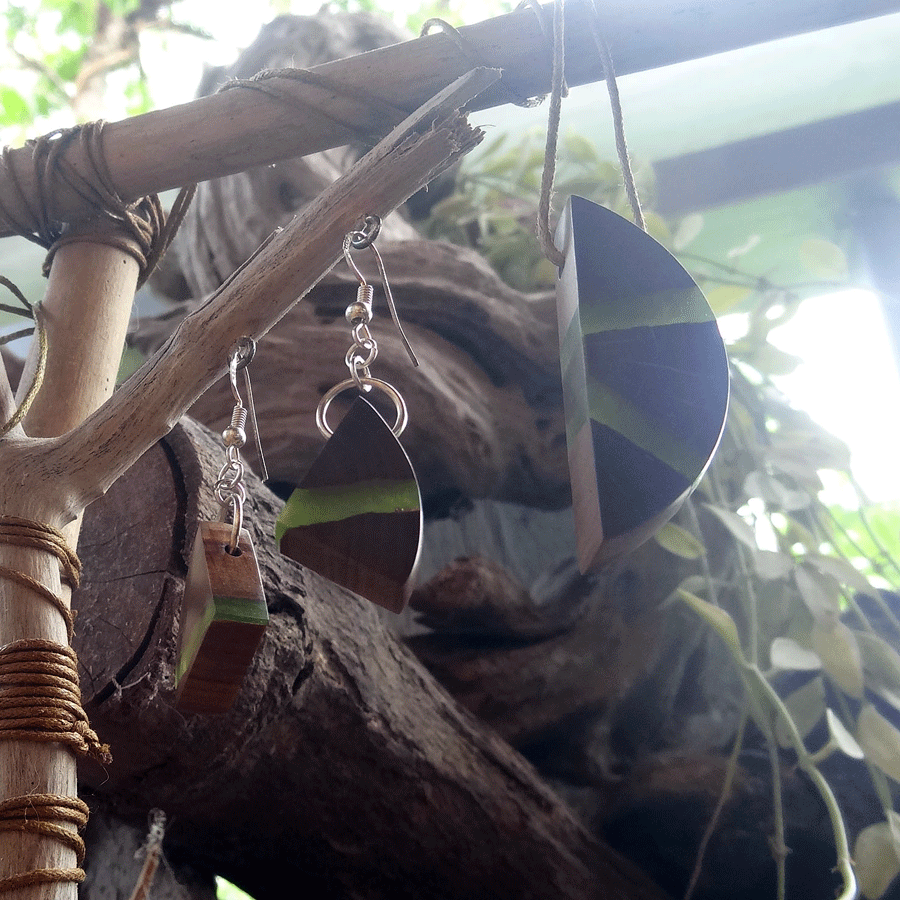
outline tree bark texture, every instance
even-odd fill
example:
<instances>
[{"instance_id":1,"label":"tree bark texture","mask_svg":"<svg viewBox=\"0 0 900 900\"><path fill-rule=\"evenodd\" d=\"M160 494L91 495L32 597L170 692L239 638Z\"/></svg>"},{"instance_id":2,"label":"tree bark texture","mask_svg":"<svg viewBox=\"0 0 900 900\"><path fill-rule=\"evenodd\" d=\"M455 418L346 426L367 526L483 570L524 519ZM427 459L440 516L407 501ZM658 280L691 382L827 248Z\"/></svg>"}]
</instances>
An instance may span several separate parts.
<instances>
[{"instance_id":1,"label":"tree bark texture","mask_svg":"<svg viewBox=\"0 0 900 900\"><path fill-rule=\"evenodd\" d=\"M303 884L314 897L656 897L657 892L636 869L594 840L517 752L456 704L381 622L373 607L278 555L271 538L278 501L260 485L251 483L252 507L246 511L264 576L272 621L235 708L223 717L183 716L172 707L172 679L185 554L198 520L219 513L208 486L222 459L217 441L187 420L90 509L82 544L87 580L74 600L82 626L77 640L92 723L114 747L115 761L106 773L85 767L81 776L96 798L136 825L152 806L163 808L173 822L168 837L174 854L237 882L257 898L274 897Z\"/></svg>"}]
</instances>

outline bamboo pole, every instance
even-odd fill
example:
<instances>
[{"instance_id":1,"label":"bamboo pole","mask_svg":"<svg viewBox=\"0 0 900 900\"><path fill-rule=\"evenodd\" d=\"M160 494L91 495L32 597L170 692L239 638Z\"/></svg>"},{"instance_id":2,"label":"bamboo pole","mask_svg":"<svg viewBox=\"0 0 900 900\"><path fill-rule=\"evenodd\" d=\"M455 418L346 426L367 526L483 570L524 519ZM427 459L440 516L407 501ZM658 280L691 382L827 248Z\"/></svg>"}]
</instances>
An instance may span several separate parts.
<instances>
[{"instance_id":1,"label":"bamboo pole","mask_svg":"<svg viewBox=\"0 0 900 900\"><path fill-rule=\"evenodd\" d=\"M104 131L105 154L117 191L127 202L152 193L327 149L369 134L376 139L473 65L503 69L503 82L479 96L472 108L487 108L547 92L550 86L550 43L534 10L524 9L460 29L462 46L446 34L436 34L314 67L308 82L282 77L267 84L286 99L277 99L255 89L232 89L185 104L109 124ZM900 0L766 0L694 0L686 10L674 0L667 7L614 0L602 3L602 28L620 76L811 30L815 30L900 10ZM603 74L588 22L590 2L569 2L566 55L568 84L575 85L602 80ZM29 148L12 150L9 164L31 205L37 196ZM67 221L85 214L84 203L62 182L54 192L58 219ZM28 218L9 175L0 173L0 204L17 218ZM64 156L84 175L92 171L77 143ZM544 29L552 22L552 3L543 7ZM0 226L0 237L12 233Z\"/></svg>"},{"instance_id":2,"label":"bamboo pole","mask_svg":"<svg viewBox=\"0 0 900 900\"><path fill-rule=\"evenodd\" d=\"M75 427L112 395L123 347L139 270L136 258L115 247L91 242L92 232L85 230L85 240L61 246L54 258L42 307L49 348L44 384L25 419L25 429L34 437L60 436ZM76 795L76 757L64 745L0 741L1 799L35 793ZM40 638L67 645L66 626L58 611L20 586L2 582L0 609L0 643L26 638ZM35 833L8 832L3 834L3 851L0 855L0 878L42 868L72 869L76 866L75 851ZM37 578L70 604L71 590L60 582L57 560L47 554L27 548L0 546L0 562ZM77 887L73 883L22 888L12 895L23 900L51 896L73 900ZM19 390L24 394L38 360L35 342ZM81 516L64 527L68 545L76 547ZM43 522L43 512L33 516Z\"/></svg>"},{"instance_id":3,"label":"bamboo pole","mask_svg":"<svg viewBox=\"0 0 900 900\"><path fill-rule=\"evenodd\" d=\"M109 247L73 243L58 250L47 298L52 366L45 381L42 400L26 423L54 436L75 424L64 436L24 438L20 429L0 443L0 510L58 526L77 522L80 511L175 423L194 399L223 373L229 348L242 335L258 336L272 326L340 257L343 237L366 214L386 215L481 138L454 112L500 75L491 70L476 70L442 92L398 127L346 175L333 184L227 282L217 295L179 328L167 346L106 402L113 386L137 265ZM0 743L0 799L27 793L76 794L74 759L66 749L52 745L5 742ZM60 614L13 583L0 579L0 643L38 636L66 644L65 626ZM74 866L73 854L51 841L27 833L8 839L4 833L0 877L18 874L30 868ZM0 562L32 575L57 593L61 593L58 563L45 553L0 545ZM75 900L75 886L69 883L12 891L13 900ZM80 418L101 402L100 410L79 426Z\"/></svg>"}]
</instances>

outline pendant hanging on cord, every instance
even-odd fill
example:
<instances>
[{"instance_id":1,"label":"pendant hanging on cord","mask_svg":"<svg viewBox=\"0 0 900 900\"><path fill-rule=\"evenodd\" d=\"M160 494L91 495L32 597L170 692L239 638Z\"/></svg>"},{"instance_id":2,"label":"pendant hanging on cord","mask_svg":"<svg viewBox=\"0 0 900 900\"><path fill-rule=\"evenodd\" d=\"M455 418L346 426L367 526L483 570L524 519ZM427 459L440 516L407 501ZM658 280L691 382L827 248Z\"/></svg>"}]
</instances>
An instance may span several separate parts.
<instances>
[{"instance_id":1,"label":"pendant hanging on cord","mask_svg":"<svg viewBox=\"0 0 900 900\"><path fill-rule=\"evenodd\" d=\"M565 256L557 287L562 377L579 567L584 571L596 569L610 558L640 545L674 514L705 473L724 428L729 388L728 359L713 313L693 278L662 245L624 218L579 196L569 198L555 237Z\"/></svg>"}]
</instances>

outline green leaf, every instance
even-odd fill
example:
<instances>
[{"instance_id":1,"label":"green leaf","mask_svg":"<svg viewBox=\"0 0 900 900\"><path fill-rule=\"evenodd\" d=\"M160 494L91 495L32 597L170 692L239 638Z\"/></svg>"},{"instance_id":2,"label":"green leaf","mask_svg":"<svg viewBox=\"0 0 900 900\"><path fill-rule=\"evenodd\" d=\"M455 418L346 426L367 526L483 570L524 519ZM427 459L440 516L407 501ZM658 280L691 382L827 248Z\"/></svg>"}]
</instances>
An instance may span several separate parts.
<instances>
[{"instance_id":1,"label":"green leaf","mask_svg":"<svg viewBox=\"0 0 900 900\"><path fill-rule=\"evenodd\" d=\"M811 553L804 558L804 562L815 568L819 572L832 577L840 583L859 591L868 594L872 593L872 588L865 576L850 563L843 559Z\"/></svg>"},{"instance_id":2,"label":"green leaf","mask_svg":"<svg viewBox=\"0 0 900 900\"><path fill-rule=\"evenodd\" d=\"M742 650L736 624L729 614L720 608L679 587L676 591L677 596L691 607L705 622L711 626L728 645L738 659L743 659Z\"/></svg>"},{"instance_id":3,"label":"green leaf","mask_svg":"<svg viewBox=\"0 0 900 900\"><path fill-rule=\"evenodd\" d=\"M677 556L687 559L696 559L703 555L706 551L704 544L696 537L681 527L671 522L667 522L655 535L655 539L663 548Z\"/></svg>"},{"instance_id":4,"label":"green leaf","mask_svg":"<svg viewBox=\"0 0 900 900\"><path fill-rule=\"evenodd\" d=\"M803 361L801 357L786 352L769 343L764 343L753 350L745 360L763 375L778 376L792 374Z\"/></svg>"},{"instance_id":5,"label":"green leaf","mask_svg":"<svg viewBox=\"0 0 900 900\"><path fill-rule=\"evenodd\" d=\"M760 578L767 581L771 581L785 578L793 571L794 563L792 557L784 553L765 550L756 550L753 554L753 560L755 571Z\"/></svg>"},{"instance_id":6,"label":"green leaf","mask_svg":"<svg viewBox=\"0 0 900 900\"><path fill-rule=\"evenodd\" d=\"M848 271L846 256L841 248L829 241L819 238L813 238L804 241L800 248L800 258L803 265L811 274L818 278L837 281L846 279Z\"/></svg>"},{"instance_id":7,"label":"green leaf","mask_svg":"<svg viewBox=\"0 0 900 900\"><path fill-rule=\"evenodd\" d=\"M858 835L853 852L854 865L861 893L868 900L878 900L885 892L900 871L900 856L888 822L880 822L864 828Z\"/></svg>"},{"instance_id":8,"label":"green leaf","mask_svg":"<svg viewBox=\"0 0 900 900\"><path fill-rule=\"evenodd\" d=\"M860 651L853 633L843 622L837 621L832 625L817 619L812 632L811 642L813 649L822 661L822 666L830 678L847 694L858 699L863 695L863 673Z\"/></svg>"},{"instance_id":9,"label":"green leaf","mask_svg":"<svg viewBox=\"0 0 900 900\"><path fill-rule=\"evenodd\" d=\"M741 541L752 549L757 549L756 539L752 528L736 513L714 504L703 504L711 513L716 516L719 520L734 537Z\"/></svg>"},{"instance_id":10,"label":"green leaf","mask_svg":"<svg viewBox=\"0 0 900 900\"><path fill-rule=\"evenodd\" d=\"M738 306L752 293L749 287L734 285L721 285L704 292L707 300L713 312L717 317L726 314Z\"/></svg>"},{"instance_id":11,"label":"green leaf","mask_svg":"<svg viewBox=\"0 0 900 900\"><path fill-rule=\"evenodd\" d=\"M817 620L835 621L839 617L840 609L840 591L836 581L830 577L802 565L797 567L794 573L794 579L801 597L807 607Z\"/></svg>"},{"instance_id":12,"label":"green leaf","mask_svg":"<svg viewBox=\"0 0 900 900\"><path fill-rule=\"evenodd\" d=\"M777 637L773 640L770 650L770 660L773 667L784 670L794 670L799 671L817 670L822 667L822 662L815 652L790 638L784 637Z\"/></svg>"},{"instance_id":13,"label":"green leaf","mask_svg":"<svg viewBox=\"0 0 900 900\"><path fill-rule=\"evenodd\" d=\"M806 738L825 713L825 690L823 678L817 676L785 698L784 703L798 732L802 738ZM775 728L776 739L781 747L792 747L793 743L789 728L782 716L778 716Z\"/></svg>"},{"instance_id":14,"label":"green leaf","mask_svg":"<svg viewBox=\"0 0 900 900\"><path fill-rule=\"evenodd\" d=\"M838 748L846 755L855 759L864 759L864 753L862 749L837 716L831 709L826 709L826 719L828 726L830 738Z\"/></svg>"},{"instance_id":15,"label":"green leaf","mask_svg":"<svg viewBox=\"0 0 900 900\"><path fill-rule=\"evenodd\" d=\"M702 230L704 225L704 217L699 213L692 213L680 219L673 235L673 247L676 251L680 251L684 249L689 245L698 237Z\"/></svg>"},{"instance_id":16,"label":"green leaf","mask_svg":"<svg viewBox=\"0 0 900 900\"><path fill-rule=\"evenodd\" d=\"M882 686L900 694L900 654L881 637L867 632L855 631L854 635L861 654L863 669L868 679L875 683L873 686Z\"/></svg>"},{"instance_id":17,"label":"green leaf","mask_svg":"<svg viewBox=\"0 0 900 900\"><path fill-rule=\"evenodd\" d=\"M583 136L574 132L566 135L564 142L566 154L566 161L588 164L596 164L599 160L597 149L593 143Z\"/></svg>"},{"instance_id":18,"label":"green leaf","mask_svg":"<svg viewBox=\"0 0 900 900\"><path fill-rule=\"evenodd\" d=\"M764 472L755 471L748 474L744 482L744 490L747 495L759 497L769 505L787 511L794 511L809 507L812 499L807 492L790 489L776 478Z\"/></svg>"},{"instance_id":19,"label":"green leaf","mask_svg":"<svg viewBox=\"0 0 900 900\"><path fill-rule=\"evenodd\" d=\"M868 761L876 765L889 776L900 782L900 732L870 704L866 704L862 709L858 718L856 738Z\"/></svg>"},{"instance_id":20,"label":"green leaf","mask_svg":"<svg viewBox=\"0 0 900 900\"><path fill-rule=\"evenodd\" d=\"M671 233L668 225L664 219L656 213L649 211L644 211L645 228L648 234L662 244L667 247L671 245Z\"/></svg>"},{"instance_id":21,"label":"green leaf","mask_svg":"<svg viewBox=\"0 0 900 900\"><path fill-rule=\"evenodd\" d=\"M0 106L3 110L0 114L0 124L7 125L24 125L30 120L30 110L27 102L23 95L13 88L6 86L0 86Z\"/></svg>"}]
</instances>

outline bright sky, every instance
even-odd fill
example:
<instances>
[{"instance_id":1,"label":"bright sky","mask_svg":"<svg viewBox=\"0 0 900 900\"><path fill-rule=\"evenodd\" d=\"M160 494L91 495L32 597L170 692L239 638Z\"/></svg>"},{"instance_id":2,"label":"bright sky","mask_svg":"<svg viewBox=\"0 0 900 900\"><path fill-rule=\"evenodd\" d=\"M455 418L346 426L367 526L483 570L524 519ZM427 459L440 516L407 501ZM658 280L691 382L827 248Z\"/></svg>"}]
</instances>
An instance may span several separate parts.
<instances>
[{"instance_id":1,"label":"bright sky","mask_svg":"<svg viewBox=\"0 0 900 900\"><path fill-rule=\"evenodd\" d=\"M900 378L878 298L867 290L852 290L807 300L793 319L773 332L770 337L775 346L802 357L804 362L793 374L773 379L796 406L807 411L817 422L850 446L852 469L864 490L873 500L900 501L900 467L897 463L900 438Z\"/></svg>"}]
</instances>

